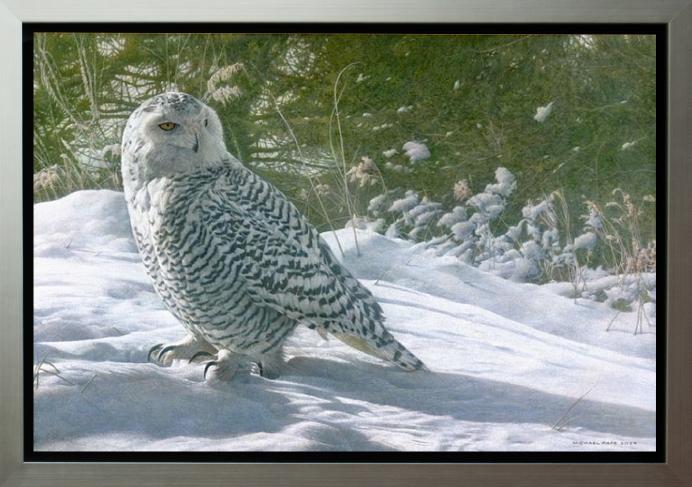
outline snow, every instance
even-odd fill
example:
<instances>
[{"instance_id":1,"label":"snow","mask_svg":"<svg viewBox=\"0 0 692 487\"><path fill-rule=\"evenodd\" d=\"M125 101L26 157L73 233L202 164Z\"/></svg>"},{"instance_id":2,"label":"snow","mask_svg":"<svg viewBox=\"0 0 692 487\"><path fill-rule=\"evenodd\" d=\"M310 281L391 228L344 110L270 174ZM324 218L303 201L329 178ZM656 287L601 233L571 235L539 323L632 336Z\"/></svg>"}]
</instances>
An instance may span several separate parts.
<instances>
[{"instance_id":1,"label":"snow","mask_svg":"<svg viewBox=\"0 0 692 487\"><path fill-rule=\"evenodd\" d=\"M438 221L437 225L445 227L451 227L455 224L467 220L467 213L465 207L461 206L455 206L452 211L443 215Z\"/></svg>"},{"instance_id":2,"label":"snow","mask_svg":"<svg viewBox=\"0 0 692 487\"><path fill-rule=\"evenodd\" d=\"M528 219L534 221L542 214L550 209L550 200L544 200L539 203L535 205L529 204L522 208L522 213L523 217Z\"/></svg>"},{"instance_id":3,"label":"snow","mask_svg":"<svg viewBox=\"0 0 692 487\"><path fill-rule=\"evenodd\" d=\"M585 222L585 226L592 228L596 230L600 230L603 228L603 224L601 214L592 207L589 210L589 214Z\"/></svg>"},{"instance_id":4,"label":"snow","mask_svg":"<svg viewBox=\"0 0 692 487\"><path fill-rule=\"evenodd\" d=\"M390 162L386 162L385 167L390 170L401 173L406 174L412 173L412 169L398 164L393 164Z\"/></svg>"},{"instance_id":5,"label":"snow","mask_svg":"<svg viewBox=\"0 0 692 487\"><path fill-rule=\"evenodd\" d=\"M486 185L485 192L498 194L507 197L516 189L516 180L514 176L510 171L503 167L498 167L495 172L497 183L493 183Z\"/></svg>"},{"instance_id":6,"label":"snow","mask_svg":"<svg viewBox=\"0 0 692 487\"><path fill-rule=\"evenodd\" d=\"M368 209L369 213L379 214L386 210L387 200L387 194L381 194L369 200Z\"/></svg>"},{"instance_id":7,"label":"snow","mask_svg":"<svg viewBox=\"0 0 692 487\"><path fill-rule=\"evenodd\" d=\"M587 232L575 238L573 245L573 250L584 249L589 250L594 248L597 242L597 236L592 232Z\"/></svg>"},{"instance_id":8,"label":"snow","mask_svg":"<svg viewBox=\"0 0 692 487\"><path fill-rule=\"evenodd\" d=\"M101 150L101 154L102 158L104 158L110 155L119 156L120 156L121 152L121 145L119 144L111 144L104 146Z\"/></svg>"},{"instance_id":9,"label":"snow","mask_svg":"<svg viewBox=\"0 0 692 487\"><path fill-rule=\"evenodd\" d=\"M431 154L426 144L422 143L423 142L407 141L402 147L406 155L412 163L430 158Z\"/></svg>"},{"instance_id":10,"label":"snow","mask_svg":"<svg viewBox=\"0 0 692 487\"><path fill-rule=\"evenodd\" d=\"M472 235L476 228L476 225L470 222L466 221L461 221L451 226L451 230L458 240L464 241L468 237Z\"/></svg>"},{"instance_id":11,"label":"snow","mask_svg":"<svg viewBox=\"0 0 692 487\"><path fill-rule=\"evenodd\" d=\"M550 114L552 112L554 101L550 101L547 105L543 106L539 106L536 110L536 114L533 116L534 120L540 123L544 122Z\"/></svg>"},{"instance_id":12,"label":"snow","mask_svg":"<svg viewBox=\"0 0 692 487\"><path fill-rule=\"evenodd\" d=\"M406 212L412 209L418 205L419 199L418 194L413 191L407 191L404 198L399 199L394 201L390 207L388 211L391 212Z\"/></svg>"},{"instance_id":13,"label":"snow","mask_svg":"<svg viewBox=\"0 0 692 487\"><path fill-rule=\"evenodd\" d=\"M361 257L356 254L353 229L337 231L346 264L382 304L390 331L429 366L430 372L407 373L301 326L287 343L288 366L279 380L267 380L245 370L228 383L203 380L202 365L179 362L166 369L147 362L147 352L154 344L182 339L185 331L165 309L146 277L131 236L122 193L102 190L78 192L56 201L34 205L34 314L35 364L44 361L35 392L35 448L40 451L95 450L219 451L310 450L317 451L424 450L510 451L655 450L655 329L634 335L637 312L616 312L603 303L560 296L557 287L511 282L450 257L439 257L423 244L415 244L364 231L356 231ZM322 236L336 249L335 236L328 232Z\"/></svg>"}]
</instances>

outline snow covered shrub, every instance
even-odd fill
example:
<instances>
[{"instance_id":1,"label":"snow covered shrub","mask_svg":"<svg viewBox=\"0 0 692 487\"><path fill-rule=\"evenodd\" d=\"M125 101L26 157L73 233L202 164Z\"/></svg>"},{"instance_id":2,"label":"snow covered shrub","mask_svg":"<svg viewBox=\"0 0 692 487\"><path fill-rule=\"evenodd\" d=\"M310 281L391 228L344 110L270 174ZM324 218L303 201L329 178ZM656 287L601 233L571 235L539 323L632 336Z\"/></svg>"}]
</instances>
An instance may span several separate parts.
<instances>
[{"instance_id":1,"label":"snow covered shrub","mask_svg":"<svg viewBox=\"0 0 692 487\"><path fill-rule=\"evenodd\" d=\"M587 268L591 255L590 251L595 243L594 235L585 228L581 234L573 239L571 231L570 209L568 208L567 201L562 191L554 191L547 198L535 205L526 205L522 212L527 222L527 234L542 245L546 257L541 264L543 280L556 280L570 282L574 288L573 293L574 298L578 295L583 284L583 270Z\"/></svg>"},{"instance_id":2,"label":"snow covered shrub","mask_svg":"<svg viewBox=\"0 0 692 487\"><path fill-rule=\"evenodd\" d=\"M562 191L555 191L536 201L530 201L522 208L520 220L513 225L506 225L500 219L516 186L515 176L503 166L495 171L495 182L486 185L484 191L473 194L466 180L457 181L452 188L450 200L456 204L450 209L413 190L390 190L371 199L368 206L369 219L359 225L392 237L422 242L438 256L453 256L464 262L507 279L540 283L555 281L571 284L563 290L566 296L600 301L619 311L637 310L643 323L655 323L655 293L656 242L641 243L639 227L639 211L629 195L619 190L613 191L622 201L610 202L603 208L592 201L585 201L586 213L580 217L582 224L574 237L571 210ZM656 200L652 195L643 200L649 204Z\"/></svg>"},{"instance_id":3,"label":"snow covered shrub","mask_svg":"<svg viewBox=\"0 0 692 487\"><path fill-rule=\"evenodd\" d=\"M572 261L572 255L565 255L560 244L560 234L555 207L556 193L552 193L541 200L536 202L529 202L522 209L522 219L514 225L508 227L504 233L493 239L493 247L495 253L492 259L488 259L481 263L481 268L492 272L503 277L518 281L537 281L549 273L556 266L562 266Z\"/></svg>"},{"instance_id":4,"label":"snow covered shrub","mask_svg":"<svg viewBox=\"0 0 692 487\"><path fill-rule=\"evenodd\" d=\"M640 317L636 332L640 329L641 322L645 321L650 325L655 322L656 254L656 240L643 243L640 219L643 213L643 204L655 203L655 197L651 195L643 196L641 205L637 205L630 195L617 187L612 193L620 198L609 201L604 208L592 201L586 202L590 214L584 216L586 224L597 237L601 245L602 258L615 280L609 282L610 286L601 286L602 294L596 293L596 298L604 301L615 309L624 310L636 309Z\"/></svg>"},{"instance_id":5,"label":"snow covered shrub","mask_svg":"<svg viewBox=\"0 0 692 487\"><path fill-rule=\"evenodd\" d=\"M505 209L506 199L516 187L516 179L506 168L500 167L495 171L496 183L487 184L484 191L473 195L466 180L458 181L453 187L453 195L458 204L450 211L443 214L437 222L437 226L445 230L447 234L431 242L431 246L436 248L438 255L453 255L465 262L492 268L503 263L503 255L512 248L512 244L502 236L496 239L491 230L491 223L496 220Z\"/></svg>"},{"instance_id":6,"label":"snow covered shrub","mask_svg":"<svg viewBox=\"0 0 692 487\"><path fill-rule=\"evenodd\" d=\"M516 187L516 179L506 168L500 167L495 172L496 182L487 185L484 191L473 195L466 180L456 182L453 188L453 197L459 204L446 212L442 204L420 195L411 189L402 195L400 190L388 191L371 199L368 206L368 213L377 218L384 217L387 222L386 236L428 242L428 247L435 248L438 255L453 255L468 263L479 264L484 261L499 256L512 248L512 244L503 236L495 238L490 228L491 223L498 218L505 208L507 198Z\"/></svg>"},{"instance_id":7,"label":"snow covered shrub","mask_svg":"<svg viewBox=\"0 0 692 487\"><path fill-rule=\"evenodd\" d=\"M636 273L651 270L655 271L656 264L655 259L655 239L647 243L643 242L640 219L643 213L642 206L655 203L655 198L652 194L642 198L642 204L637 206L630 195L617 187L612 193L620 199L607 202L604 208L592 201L586 201L589 208L588 222L594 222L593 230L601 240L607 243L607 251L604 256L609 265L622 274Z\"/></svg>"},{"instance_id":8,"label":"snow covered shrub","mask_svg":"<svg viewBox=\"0 0 692 487\"><path fill-rule=\"evenodd\" d=\"M385 212L393 219L386 230L386 236L398 238L407 238L414 241L424 240L432 235L430 229L442 212L440 203L431 201L426 197L420 198L417 192L409 190L400 198L393 200ZM382 213L380 209L387 200L388 193L371 199L368 210L376 216ZM397 191L393 191L388 194L392 195Z\"/></svg>"}]
</instances>

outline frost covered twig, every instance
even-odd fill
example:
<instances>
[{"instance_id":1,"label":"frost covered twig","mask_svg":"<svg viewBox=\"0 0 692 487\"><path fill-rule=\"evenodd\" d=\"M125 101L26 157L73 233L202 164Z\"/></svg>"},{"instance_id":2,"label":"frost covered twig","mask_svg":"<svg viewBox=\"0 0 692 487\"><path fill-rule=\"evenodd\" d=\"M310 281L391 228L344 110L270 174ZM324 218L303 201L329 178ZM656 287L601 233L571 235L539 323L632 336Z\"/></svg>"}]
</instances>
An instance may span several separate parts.
<instances>
[{"instance_id":1,"label":"frost covered twig","mask_svg":"<svg viewBox=\"0 0 692 487\"><path fill-rule=\"evenodd\" d=\"M568 416L573 409L590 393L596 386L598 382L597 382L583 394L573 402L570 406L560 418L553 424L552 429L556 431L561 432L565 428L569 421Z\"/></svg>"},{"instance_id":2,"label":"frost covered twig","mask_svg":"<svg viewBox=\"0 0 692 487\"><path fill-rule=\"evenodd\" d=\"M44 357L34 366L33 377L34 388L36 391L39 387L39 379L41 372L46 373L57 377L67 383L71 385L76 386L76 384L62 376L59 369L51 362L50 362ZM46 369L46 366L51 367Z\"/></svg>"}]
</instances>

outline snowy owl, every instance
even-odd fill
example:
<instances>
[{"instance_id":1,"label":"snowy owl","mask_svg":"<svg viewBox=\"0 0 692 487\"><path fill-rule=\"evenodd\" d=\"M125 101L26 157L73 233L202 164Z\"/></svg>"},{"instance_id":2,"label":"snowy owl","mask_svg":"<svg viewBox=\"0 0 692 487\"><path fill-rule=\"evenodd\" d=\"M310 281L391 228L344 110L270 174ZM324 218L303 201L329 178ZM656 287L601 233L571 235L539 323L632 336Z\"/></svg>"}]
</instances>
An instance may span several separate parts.
<instances>
[{"instance_id":1,"label":"snowy owl","mask_svg":"<svg viewBox=\"0 0 692 487\"><path fill-rule=\"evenodd\" d=\"M122 176L132 229L148 275L166 306L189 333L180 343L153 346L148 359L167 367L175 358L196 361L208 359L204 373L211 367L218 378L228 381L242 364L254 363L263 377L278 377L283 363L282 344L299 323L317 331L325 338L330 334L357 349L393 363L405 370L424 369L424 364L394 338L383 325L383 311L370 293L340 264L317 231L280 191L244 166L226 150L220 120L214 110L189 94L171 92L158 95L140 105L129 117L122 139Z\"/></svg>"}]
</instances>

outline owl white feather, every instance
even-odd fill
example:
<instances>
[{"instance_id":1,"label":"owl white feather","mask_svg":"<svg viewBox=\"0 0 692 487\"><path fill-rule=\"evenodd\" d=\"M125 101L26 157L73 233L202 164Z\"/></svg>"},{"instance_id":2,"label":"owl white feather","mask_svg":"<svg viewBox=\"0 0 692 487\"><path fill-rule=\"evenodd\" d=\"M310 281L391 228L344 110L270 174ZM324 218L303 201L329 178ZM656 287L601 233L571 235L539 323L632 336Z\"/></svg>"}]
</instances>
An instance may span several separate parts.
<instances>
[{"instance_id":1,"label":"owl white feather","mask_svg":"<svg viewBox=\"0 0 692 487\"><path fill-rule=\"evenodd\" d=\"M326 335L331 334L352 347L391 362L406 370L418 370L425 366L385 329L383 311L372 295L339 262L311 224L280 191L242 165L225 148L220 120L214 110L189 94L169 92L146 101L131 114L122 138L122 177L132 228L146 270L163 302L189 333L185 340L171 345L156 344L149 353L150 360L167 367L175 359L197 360L209 357L204 376L210 367L221 379L230 379L242 362L254 362L263 376L277 377L283 364L282 345L299 323Z\"/></svg>"}]
</instances>

